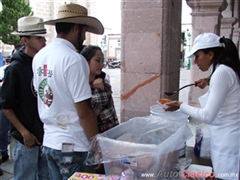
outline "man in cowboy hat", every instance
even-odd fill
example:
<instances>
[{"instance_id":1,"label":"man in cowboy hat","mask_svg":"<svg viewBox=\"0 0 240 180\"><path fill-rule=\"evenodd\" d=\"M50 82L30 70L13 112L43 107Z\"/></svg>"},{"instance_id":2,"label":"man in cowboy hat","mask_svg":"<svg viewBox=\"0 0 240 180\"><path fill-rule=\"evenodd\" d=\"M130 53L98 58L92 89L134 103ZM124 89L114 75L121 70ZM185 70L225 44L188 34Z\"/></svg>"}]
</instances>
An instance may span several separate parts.
<instances>
[{"instance_id":1,"label":"man in cowboy hat","mask_svg":"<svg viewBox=\"0 0 240 180\"><path fill-rule=\"evenodd\" d=\"M43 139L43 124L38 116L37 101L36 94L33 89L32 79L33 75L32 68L32 60L36 53L45 46L47 33L41 18L33 16L26 16L18 19L18 30L11 34L19 36L25 47L13 54L10 65L6 69L0 95L0 104L4 113L11 123L11 136L15 139L14 150L14 180L25 180L42 179L47 180L49 177L47 162L46 157L42 155L41 147Z\"/></svg>"},{"instance_id":2,"label":"man in cowboy hat","mask_svg":"<svg viewBox=\"0 0 240 180\"><path fill-rule=\"evenodd\" d=\"M89 166L84 165L84 161L90 148L90 141L92 137L98 134L98 130L96 118L90 104L91 94L91 90L88 83L89 69L87 62L84 57L77 52L81 47L85 38L85 32L91 32L97 34L103 34L104 29L100 21L93 17L88 16L86 8L77 4L66 4L59 7L57 19L44 22L45 24L54 25L57 33L57 38L54 38L50 44L44 48L33 59L34 85L38 95L38 106L40 117L44 124L44 142L43 140L44 151L47 156L48 162L50 169L50 176L54 179L68 179L75 171L82 172L93 172L93 168Z\"/></svg>"}]
</instances>

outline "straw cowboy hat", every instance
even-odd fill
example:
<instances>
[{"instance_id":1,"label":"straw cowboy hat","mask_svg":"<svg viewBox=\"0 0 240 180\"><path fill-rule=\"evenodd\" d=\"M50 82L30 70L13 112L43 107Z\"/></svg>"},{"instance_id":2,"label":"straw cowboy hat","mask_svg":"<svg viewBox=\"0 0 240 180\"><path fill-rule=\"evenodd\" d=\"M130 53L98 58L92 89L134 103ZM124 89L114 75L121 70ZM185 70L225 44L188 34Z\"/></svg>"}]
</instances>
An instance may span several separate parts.
<instances>
[{"instance_id":1,"label":"straw cowboy hat","mask_svg":"<svg viewBox=\"0 0 240 180\"><path fill-rule=\"evenodd\" d=\"M54 25L57 23L67 23L82 24L87 26L87 31L96 34L103 34L104 32L104 28L102 24L99 20L94 17L88 16L88 13L86 8L80 5L76 4L67 4L60 6L57 14L57 18L53 20L45 21L44 24L50 25Z\"/></svg>"},{"instance_id":2,"label":"straw cowboy hat","mask_svg":"<svg viewBox=\"0 0 240 180\"><path fill-rule=\"evenodd\" d=\"M43 19L35 16L25 16L18 19L18 30L14 32L10 33L14 35L25 36L43 36L41 37L49 36L49 35L46 30L43 23Z\"/></svg>"}]
</instances>

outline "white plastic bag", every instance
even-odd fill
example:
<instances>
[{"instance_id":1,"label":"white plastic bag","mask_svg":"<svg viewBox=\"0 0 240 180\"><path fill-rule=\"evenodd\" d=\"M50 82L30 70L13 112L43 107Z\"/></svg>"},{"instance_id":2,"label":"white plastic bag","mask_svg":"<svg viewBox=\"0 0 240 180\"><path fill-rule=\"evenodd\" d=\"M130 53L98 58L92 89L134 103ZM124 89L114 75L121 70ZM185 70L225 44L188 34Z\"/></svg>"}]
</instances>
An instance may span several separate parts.
<instances>
[{"instance_id":1,"label":"white plastic bag","mask_svg":"<svg viewBox=\"0 0 240 180\"><path fill-rule=\"evenodd\" d=\"M195 143L194 150L195 155L199 157L207 159L211 159L210 150L210 129L209 125L203 123L196 127Z\"/></svg>"}]
</instances>

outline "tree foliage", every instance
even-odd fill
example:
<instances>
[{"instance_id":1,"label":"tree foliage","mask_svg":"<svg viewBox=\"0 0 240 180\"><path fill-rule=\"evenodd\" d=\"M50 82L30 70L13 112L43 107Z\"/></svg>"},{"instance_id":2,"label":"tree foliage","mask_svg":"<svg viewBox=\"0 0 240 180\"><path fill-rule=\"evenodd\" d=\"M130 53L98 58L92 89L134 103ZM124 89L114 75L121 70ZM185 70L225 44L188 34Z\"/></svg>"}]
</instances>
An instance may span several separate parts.
<instances>
[{"instance_id":1,"label":"tree foliage","mask_svg":"<svg viewBox=\"0 0 240 180\"><path fill-rule=\"evenodd\" d=\"M17 30L17 22L20 17L31 15L33 14L32 10L28 3L26 3L26 0L1 0L2 4L2 10L0 13L0 41L1 39L3 43L13 45L19 44L21 42L19 36L15 36L10 33Z\"/></svg>"}]
</instances>

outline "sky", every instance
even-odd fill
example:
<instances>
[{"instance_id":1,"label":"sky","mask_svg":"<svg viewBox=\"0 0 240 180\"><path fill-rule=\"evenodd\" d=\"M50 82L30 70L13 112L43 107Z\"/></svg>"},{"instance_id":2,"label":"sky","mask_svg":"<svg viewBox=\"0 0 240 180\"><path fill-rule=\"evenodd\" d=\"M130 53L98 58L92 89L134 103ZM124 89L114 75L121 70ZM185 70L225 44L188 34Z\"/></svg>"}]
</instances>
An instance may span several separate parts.
<instances>
[{"instance_id":1,"label":"sky","mask_svg":"<svg viewBox=\"0 0 240 180\"><path fill-rule=\"evenodd\" d=\"M121 32L121 0L98 0L97 3L97 13L98 13L97 17L102 23L105 29L106 34L120 34Z\"/></svg>"},{"instance_id":2,"label":"sky","mask_svg":"<svg viewBox=\"0 0 240 180\"><path fill-rule=\"evenodd\" d=\"M183 0L182 3L182 31L186 31L188 28L191 33L192 31L192 16L189 14L192 12L191 8L187 5L186 0Z\"/></svg>"},{"instance_id":3,"label":"sky","mask_svg":"<svg viewBox=\"0 0 240 180\"><path fill-rule=\"evenodd\" d=\"M121 0L103 0L99 1L100 0L96 1L97 5L97 13L98 13L97 17L102 23L104 25L106 34L117 34L121 33ZM186 4L186 0L182 0L182 31L187 31L185 30L189 29L191 33L191 17L190 12L191 14L191 8Z\"/></svg>"}]
</instances>

